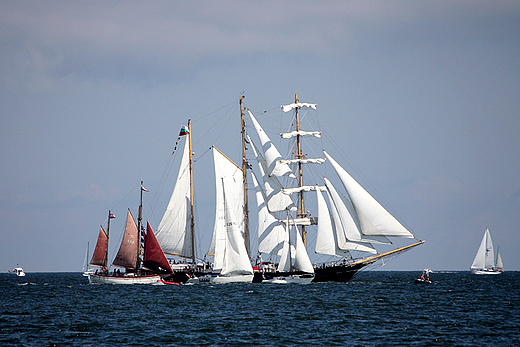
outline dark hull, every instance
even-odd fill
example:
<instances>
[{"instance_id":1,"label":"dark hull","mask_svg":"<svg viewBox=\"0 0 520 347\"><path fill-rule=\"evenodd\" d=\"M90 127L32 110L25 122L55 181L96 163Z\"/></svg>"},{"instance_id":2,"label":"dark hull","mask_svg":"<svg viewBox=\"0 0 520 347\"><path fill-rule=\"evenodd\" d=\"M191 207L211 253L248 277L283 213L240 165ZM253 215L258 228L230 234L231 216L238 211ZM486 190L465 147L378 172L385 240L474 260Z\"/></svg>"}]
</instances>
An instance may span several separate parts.
<instances>
[{"instance_id":1,"label":"dark hull","mask_svg":"<svg viewBox=\"0 0 520 347\"><path fill-rule=\"evenodd\" d=\"M313 282L347 282L360 270L366 266L370 263L355 263L353 264L342 264L326 266L320 266L315 268L315 276Z\"/></svg>"},{"instance_id":2,"label":"dark hull","mask_svg":"<svg viewBox=\"0 0 520 347\"><path fill-rule=\"evenodd\" d=\"M182 271L176 271L172 274L163 277L163 280L167 282L180 283L186 283L190 278L203 276L211 272L210 270L206 271L198 271L200 270L192 271L184 271L180 270Z\"/></svg>"}]
</instances>

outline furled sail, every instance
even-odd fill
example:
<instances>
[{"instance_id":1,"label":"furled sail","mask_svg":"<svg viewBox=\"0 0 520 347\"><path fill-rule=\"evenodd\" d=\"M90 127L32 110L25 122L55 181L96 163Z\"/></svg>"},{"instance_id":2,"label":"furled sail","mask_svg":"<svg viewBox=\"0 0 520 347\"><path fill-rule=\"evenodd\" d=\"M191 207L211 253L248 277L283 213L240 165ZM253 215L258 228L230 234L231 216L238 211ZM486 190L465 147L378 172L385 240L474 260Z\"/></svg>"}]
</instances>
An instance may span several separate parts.
<instances>
[{"instance_id":1,"label":"furled sail","mask_svg":"<svg viewBox=\"0 0 520 347\"><path fill-rule=\"evenodd\" d=\"M361 230L364 235L413 238L414 236L373 198L370 194L345 171L329 154L324 151L327 158L332 164L346 190L356 212Z\"/></svg>"},{"instance_id":2,"label":"furled sail","mask_svg":"<svg viewBox=\"0 0 520 347\"><path fill-rule=\"evenodd\" d=\"M129 269L135 269L137 262L137 257L139 245L140 243L138 234L139 234L137 226L131 214L130 209L128 211L125 230L121 244L118 252L114 261L112 265L122 267Z\"/></svg>"},{"instance_id":3,"label":"furled sail","mask_svg":"<svg viewBox=\"0 0 520 347\"><path fill-rule=\"evenodd\" d=\"M494 251L491 237L488 227L485 232L478 250L471 267L473 269L490 269L495 267Z\"/></svg>"},{"instance_id":4,"label":"furled sail","mask_svg":"<svg viewBox=\"0 0 520 347\"><path fill-rule=\"evenodd\" d=\"M253 141L248 137L249 141L252 146L253 152L257 160L260 172L262 176L262 180L264 183L265 191L267 202L267 207L271 212L282 211L287 209L291 210L291 209L295 208L294 203L288 195L283 193L283 187L276 176L269 176L266 162L263 156L256 147Z\"/></svg>"},{"instance_id":5,"label":"furled sail","mask_svg":"<svg viewBox=\"0 0 520 347\"><path fill-rule=\"evenodd\" d=\"M148 221L147 226L147 232L145 238L145 247L144 252L143 265L152 270L161 270L172 274L172 270L159 244Z\"/></svg>"},{"instance_id":6,"label":"furled sail","mask_svg":"<svg viewBox=\"0 0 520 347\"><path fill-rule=\"evenodd\" d=\"M313 109L316 110L317 108L317 104L303 103L301 103L297 102L299 103L294 103L287 105L285 105L281 106L283 111L286 112L288 112L296 108L308 107Z\"/></svg>"},{"instance_id":7,"label":"furled sail","mask_svg":"<svg viewBox=\"0 0 520 347\"><path fill-rule=\"evenodd\" d=\"M283 242L285 234L284 226L269 212L266 204L263 191L259 185L253 171L251 171L252 179L255 188L258 211L258 252L273 255L279 255L283 246Z\"/></svg>"},{"instance_id":8,"label":"furled sail","mask_svg":"<svg viewBox=\"0 0 520 347\"><path fill-rule=\"evenodd\" d=\"M191 221L190 196L189 147L188 138L186 138L183 154L176 183L167 208L157 229L156 237L164 253L174 255L193 258L192 249L192 234L190 228Z\"/></svg>"},{"instance_id":9,"label":"furled sail","mask_svg":"<svg viewBox=\"0 0 520 347\"><path fill-rule=\"evenodd\" d=\"M213 146L213 152L215 168L216 188L216 216L213 237L210 249L210 253L214 253L214 271L220 271L220 275L227 276L249 274L253 274L253 272L245 246L243 231L244 227L244 206L242 169L237 166L218 150Z\"/></svg>"},{"instance_id":10,"label":"furled sail","mask_svg":"<svg viewBox=\"0 0 520 347\"><path fill-rule=\"evenodd\" d=\"M281 154L279 152L255 118L249 110L248 111L249 115L251 119L259 137L266 162L267 170L267 174L270 176L274 175L279 177L284 176L288 176L292 178L296 177L291 170L287 164L283 164L279 162L282 158Z\"/></svg>"},{"instance_id":11,"label":"furled sail","mask_svg":"<svg viewBox=\"0 0 520 347\"><path fill-rule=\"evenodd\" d=\"M102 267L107 265L107 259L106 259L108 247L108 237L105 231L101 225L96 246L92 258L89 265Z\"/></svg>"},{"instance_id":12,"label":"furled sail","mask_svg":"<svg viewBox=\"0 0 520 347\"><path fill-rule=\"evenodd\" d=\"M295 136L313 136L319 138L321 138L321 132L319 131L303 131L299 130L301 131L294 131L287 133L283 133L282 132L281 137L285 139L289 139Z\"/></svg>"}]
</instances>

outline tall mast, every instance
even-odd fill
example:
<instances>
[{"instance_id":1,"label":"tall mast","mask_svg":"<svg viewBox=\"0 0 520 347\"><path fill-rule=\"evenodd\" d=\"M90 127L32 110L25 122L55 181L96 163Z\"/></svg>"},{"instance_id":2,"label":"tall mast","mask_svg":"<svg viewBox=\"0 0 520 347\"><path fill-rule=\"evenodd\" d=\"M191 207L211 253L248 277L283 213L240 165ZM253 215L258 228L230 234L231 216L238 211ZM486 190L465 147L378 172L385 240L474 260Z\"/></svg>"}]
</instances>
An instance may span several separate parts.
<instances>
[{"instance_id":1,"label":"tall mast","mask_svg":"<svg viewBox=\"0 0 520 347\"><path fill-rule=\"evenodd\" d=\"M106 233L107 237L107 244L108 246L109 240L110 224L111 216L111 212L109 209L108 214L108 220ZM104 268L107 269L108 261L108 247L107 247L106 254L104 262Z\"/></svg>"},{"instance_id":2,"label":"tall mast","mask_svg":"<svg viewBox=\"0 0 520 347\"><path fill-rule=\"evenodd\" d=\"M138 221L137 225L138 231L138 238L137 243L138 241L137 257L135 270L136 274L137 272L140 267L140 260L141 244L142 232L141 228L142 224L142 211L143 203L142 205L143 197L143 181L141 181L140 190L140 202L138 216Z\"/></svg>"},{"instance_id":3,"label":"tall mast","mask_svg":"<svg viewBox=\"0 0 520 347\"><path fill-rule=\"evenodd\" d=\"M191 214L190 212L191 218L190 223L191 231L192 245L191 243L192 251L192 263L195 264L196 262L195 248L194 217L194 209L193 200L194 196L193 189L193 179L192 158L192 154L191 127L191 121L189 118L188 123L188 128L189 134L188 132L189 148L189 161L190 183L190 204Z\"/></svg>"},{"instance_id":4,"label":"tall mast","mask_svg":"<svg viewBox=\"0 0 520 347\"><path fill-rule=\"evenodd\" d=\"M297 147L297 151L296 156L298 160L303 159L304 155L302 155L300 137L299 132L300 128L299 119L299 109L297 106L295 109L296 126L297 136L296 134ZM300 194L300 206L299 217L303 219L306 215L304 208L304 193L302 189L299 194ZM303 186L302 164L299 160L298 165L299 185L300 189ZM306 235L305 226L301 226L302 239L305 246L307 246L306 241ZM295 104L299 103L298 102L298 98L296 93L295 96Z\"/></svg>"},{"instance_id":5,"label":"tall mast","mask_svg":"<svg viewBox=\"0 0 520 347\"><path fill-rule=\"evenodd\" d=\"M246 140L244 116L243 107L243 100L244 96L240 94L240 103L241 121L242 143L242 153L243 161L242 159L243 178L244 200L244 221L245 243L246 249L248 256L250 252L249 230L248 227L248 210L247 187L247 172L246 149Z\"/></svg>"}]
</instances>

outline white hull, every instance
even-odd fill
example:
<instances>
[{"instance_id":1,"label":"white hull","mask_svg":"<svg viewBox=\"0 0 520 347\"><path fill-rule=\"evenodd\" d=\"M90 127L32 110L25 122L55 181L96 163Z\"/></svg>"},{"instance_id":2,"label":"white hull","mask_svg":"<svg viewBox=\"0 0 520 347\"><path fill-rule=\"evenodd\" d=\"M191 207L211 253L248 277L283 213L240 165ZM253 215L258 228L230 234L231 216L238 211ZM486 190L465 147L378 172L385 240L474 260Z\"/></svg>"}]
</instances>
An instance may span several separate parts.
<instances>
[{"instance_id":1,"label":"white hull","mask_svg":"<svg viewBox=\"0 0 520 347\"><path fill-rule=\"evenodd\" d=\"M479 275L495 275L500 274L503 272L499 270L489 269L471 269L471 273Z\"/></svg>"},{"instance_id":2,"label":"white hull","mask_svg":"<svg viewBox=\"0 0 520 347\"><path fill-rule=\"evenodd\" d=\"M310 277L303 277L296 275L292 275L290 276L282 276L273 278L273 279L262 281L262 283L284 284L288 284L292 283L299 284L307 284L311 283L314 278L314 276Z\"/></svg>"},{"instance_id":3,"label":"white hull","mask_svg":"<svg viewBox=\"0 0 520 347\"><path fill-rule=\"evenodd\" d=\"M248 275L228 276L224 276L216 275L218 276L210 275L206 275L196 278L192 278L187 281L187 283L251 283L253 279L254 275Z\"/></svg>"},{"instance_id":4,"label":"white hull","mask_svg":"<svg viewBox=\"0 0 520 347\"><path fill-rule=\"evenodd\" d=\"M87 275L89 279L89 283L94 284L152 284L157 283L160 279L160 275L138 276L108 276L92 274Z\"/></svg>"},{"instance_id":5,"label":"white hull","mask_svg":"<svg viewBox=\"0 0 520 347\"><path fill-rule=\"evenodd\" d=\"M17 275L18 277L22 277L26 276L26 275L23 269L19 267L18 268L14 268L12 271L8 271L10 272Z\"/></svg>"}]
</instances>

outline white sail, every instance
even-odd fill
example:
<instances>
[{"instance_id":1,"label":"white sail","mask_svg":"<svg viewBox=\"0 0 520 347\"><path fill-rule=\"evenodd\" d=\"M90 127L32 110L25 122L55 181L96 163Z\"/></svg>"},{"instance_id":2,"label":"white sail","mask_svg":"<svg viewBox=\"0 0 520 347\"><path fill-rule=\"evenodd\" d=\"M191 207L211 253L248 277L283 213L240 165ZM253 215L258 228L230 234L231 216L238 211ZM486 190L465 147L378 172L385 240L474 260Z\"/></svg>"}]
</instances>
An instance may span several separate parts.
<instances>
[{"instance_id":1,"label":"white sail","mask_svg":"<svg viewBox=\"0 0 520 347\"><path fill-rule=\"evenodd\" d=\"M295 237L296 241L294 261L293 268L298 271L302 271L308 273L314 273L314 269L311 262L300 234L296 228L292 228L295 230Z\"/></svg>"},{"instance_id":2,"label":"white sail","mask_svg":"<svg viewBox=\"0 0 520 347\"><path fill-rule=\"evenodd\" d=\"M283 193L282 189L283 187L276 176L269 176L267 172L267 165L265 159L261 153L259 152L254 143L248 136L249 141L252 146L253 152L257 160L261 175L262 175L262 180L264 183L265 191L267 202L267 206L270 212L282 211L295 208L294 204L290 197Z\"/></svg>"},{"instance_id":3,"label":"white sail","mask_svg":"<svg viewBox=\"0 0 520 347\"><path fill-rule=\"evenodd\" d=\"M156 232L156 237L164 253L168 254L181 256L189 258L193 258L192 249L192 234L190 228L191 219L190 198L189 146L188 136L186 138L185 145L176 183L167 208L159 225Z\"/></svg>"},{"instance_id":4,"label":"white sail","mask_svg":"<svg viewBox=\"0 0 520 347\"><path fill-rule=\"evenodd\" d=\"M503 262L500 253L499 249L497 252L497 254L495 266L497 270L503 270Z\"/></svg>"},{"instance_id":5,"label":"white sail","mask_svg":"<svg viewBox=\"0 0 520 347\"><path fill-rule=\"evenodd\" d=\"M294 159L284 160L280 160L279 163L284 164L295 164L299 163L306 164L312 163L310 164L321 164L325 162L327 160L323 158L317 158L315 159L311 158L307 158L305 159Z\"/></svg>"},{"instance_id":6,"label":"white sail","mask_svg":"<svg viewBox=\"0 0 520 347\"><path fill-rule=\"evenodd\" d=\"M335 207L347 238L350 241L369 243L371 242L382 243L392 243L384 236L370 236L364 235L361 231L360 223L355 209L351 202L340 194L337 191L332 184L326 177L324 179L331 198L331 202Z\"/></svg>"},{"instance_id":7,"label":"white sail","mask_svg":"<svg viewBox=\"0 0 520 347\"><path fill-rule=\"evenodd\" d=\"M414 236L373 198L369 193L346 172L330 155L324 151L327 158L332 164L346 190L355 210L362 233L366 235L413 238Z\"/></svg>"},{"instance_id":8,"label":"white sail","mask_svg":"<svg viewBox=\"0 0 520 347\"><path fill-rule=\"evenodd\" d=\"M282 249L285 233L285 228L268 210L265 200L264 193L258 183L253 171L251 171L252 179L255 188L258 211L258 252L273 255L279 255Z\"/></svg>"},{"instance_id":9,"label":"white sail","mask_svg":"<svg viewBox=\"0 0 520 347\"><path fill-rule=\"evenodd\" d=\"M487 227L478 250L470 269L491 269L495 267L495 263L493 245L490 233Z\"/></svg>"},{"instance_id":10,"label":"white sail","mask_svg":"<svg viewBox=\"0 0 520 347\"><path fill-rule=\"evenodd\" d=\"M245 246L244 235L244 209L243 186L242 170L232 162L219 151L213 147L216 183L216 217L212 244L214 245L214 271L220 271L220 275L227 276L252 275L253 271Z\"/></svg>"},{"instance_id":11,"label":"white sail","mask_svg":"<svg viewBox=\"0 0 520 347\"><path fill-rule=\"evenodd\" d=\"M339 249L344 250L365 252L369 253L376 254L377 252L373 246L369 243L350 241L348 239L347 233L344 226L338 210L331 195L330 189L327 191L334 223L334 228L336 236L337 245Z\"/></svg>"},{"instance_id":12,"label":"white sail","mask_svg":"<svg viewBox=\"0 0 520 347\"><path fill-rule=\"evenodd\" d=\"M286 223L285 235L279 264L277 270L281 272L298 271L302 271L308 273L314 273L314 269L308 255L300 235L297 229L293 228L294 232L293 237L290 237L291 233L289 223ZM294 242L297 245L293 245Z\"/></svg>"},{"instance_id":13,"label":"white sail","mask_svg":"<svg viewBox=\"0 0 520 347\"><path fill-rule=\"evenodd\" d=\"M332 222L331 217L324 198L320 190L316 189L317 194L318 214L318 222L316 239L315 252L321 254L342 257L346 257L350 255L350 251L339 249L336 234L335 235L336 230Z\"/></svg>"},{"instance_id":14,"label":"white sail","mask_svg":"<svg viewBox=\"0 0 520 347\"><path fill-rule=\"evenodd\" d=\"M283 158L279 152L255 118L249 110L248 111L249 115L251 119L259 137L266 162L267 170L267 174L270 176L274 175L279 177L284 176L288 176L295 179L295 176L290 168L287 164L283 164L279 162Z\"/></svg>"},{"instance_id":15,"label":"white sail","mask_svg":"<svg viewBox=\"0 0 520 347\"><path fill-rule=\"evenodd\" d=\"M317 190L326 191L326 187L322 186L318 186L314 185L316 186L306 186L291 188L286 188L282 190L283 193L288 195L292 194L299 193L302 191L306 192L313 191Z\"/></svg>"}]
</instances>

